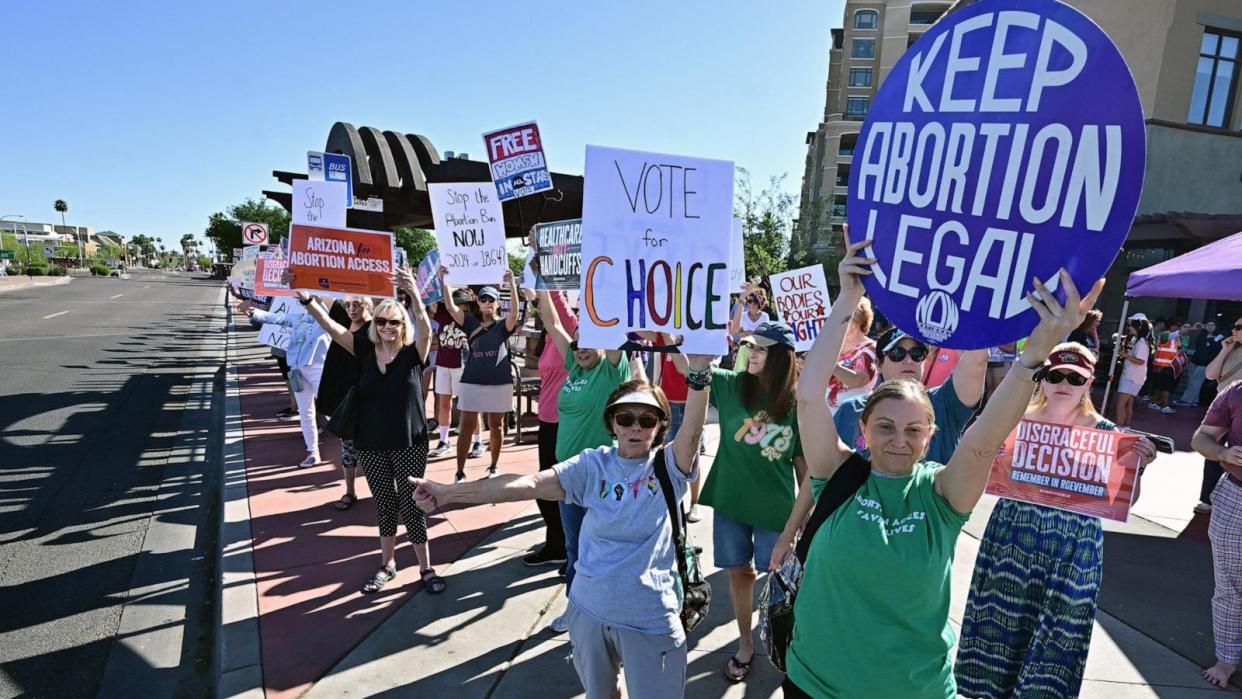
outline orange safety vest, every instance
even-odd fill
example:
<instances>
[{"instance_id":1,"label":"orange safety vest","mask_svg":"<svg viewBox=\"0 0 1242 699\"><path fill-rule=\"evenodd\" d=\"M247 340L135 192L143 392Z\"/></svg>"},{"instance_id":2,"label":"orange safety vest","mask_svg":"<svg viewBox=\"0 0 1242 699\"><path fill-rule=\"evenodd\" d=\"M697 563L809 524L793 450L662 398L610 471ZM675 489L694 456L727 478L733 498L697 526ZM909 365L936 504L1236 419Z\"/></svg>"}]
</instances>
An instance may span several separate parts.
<instances>
[{"instance_id":1,"label":"orange safety vest","mask_svg":"<svg viewBox=\"0 0 1242 699\"><path fill-rule=\"evenodd\" d=\"M1179 352L1179 346L1177 340L1171 340L1167 342L1158 344L1153 361L1153 365L1157 367L1172 367L1173 362Z\"/></svg>"}]
</instances>

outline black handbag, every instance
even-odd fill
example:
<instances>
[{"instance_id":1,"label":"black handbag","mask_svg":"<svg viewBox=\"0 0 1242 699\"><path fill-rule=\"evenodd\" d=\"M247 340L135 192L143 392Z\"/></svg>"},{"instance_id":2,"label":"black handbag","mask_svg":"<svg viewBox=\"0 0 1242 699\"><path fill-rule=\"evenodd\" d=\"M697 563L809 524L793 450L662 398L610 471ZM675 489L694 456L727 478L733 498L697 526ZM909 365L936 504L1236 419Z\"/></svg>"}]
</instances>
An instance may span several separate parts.
<instances>
[{"instance_id":1,"label":"black handbag","mask_svg":"<svg viewBox=\"0 0 1242 699\"><path fill-rule=\"evenodd\" d=\"M831 514L852 497L869 477L870 469L868 462L855 453L841 464L825 486L791 556L776 570L771 573L760 595L760 637L767 649L770 662L780 671L786 671L786 654L792 642L795 621L794 610L796 598L809 548L818 530Z\"/></svg>"},{"instance_id":2,"label":"black handbag","mask_svg":"<svg viewBox=\"0 0 1242 699\"><path fill-rule=\"evenodd\" d=\"M681 606L679 616L684 630L688 634L707 617L711 600L711 587L702 574L699 558L700 548L686 545L686 531L683 512L677 503L665 458L665 447L660 447L654 462L654 472L660 484L669 512L676 558Z\"/></svg>"},{"instance_id":3,"label":"black handbag","mask_svg":"<svg viewBox=\"0 0 1242 699\"><path fill-rule=\"evenodd\" d=\"M357 408L355 392L355 387L351 386L333 412L325 429L344 440L354 439L357 423Z\"/></svg>"}]
</instances>

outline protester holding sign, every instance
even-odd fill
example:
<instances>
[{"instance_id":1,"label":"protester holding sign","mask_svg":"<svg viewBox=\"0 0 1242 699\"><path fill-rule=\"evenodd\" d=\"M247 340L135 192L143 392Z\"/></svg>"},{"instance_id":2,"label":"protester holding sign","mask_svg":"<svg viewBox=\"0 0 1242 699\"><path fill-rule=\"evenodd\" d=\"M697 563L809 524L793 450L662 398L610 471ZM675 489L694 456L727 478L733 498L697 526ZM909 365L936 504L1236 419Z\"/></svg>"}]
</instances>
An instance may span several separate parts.
<instances>
[{"instance_id":1,"label":"protester holding sign","mask_svg":"<svg viewBox=\"0 0 1242 699\"><path fill-rule=\"evenodd\" d=\"M870 301L864 296L854 311L847 330L842 351L830 378L825 400L833 415L845 400L869 393L874 386L878 377L876 343L868 337L874 315Z\"/></svg>"},{"instance_id":2,"label":"protester holding sign","mask_svg":"<svg viewBox=\"0 0 1242 699\"><path fill-rule=\"evenodd\" d=\"M872 457L869 462L841 440L822 398L853 312L863 293L862 277L872 274L875 259L858 256L868 241L850 245L840 267L841 293L808 357L797 387L800 434L813 488L818 493L847 459L872 472L849 505L835 510L820 528L810 548L796 602L796 622L787 658L786 696L834 696L953 697L957 694L950 661L954 635L948 617L952 562L957 537L984 490L994 454L1022 416L1034 386L1034 374L1060 339L1077 326L1104 286L1101 279L1083 300L1067 272L1058 276L1067 300L1062 306L1040 280L1025 298L1041 318L1021 356L944 467L925 458L934 431L934 412L922 384L903 380L883 383L870 396L861 418Z\"/></svg>"},{"instance_id":3,"label":"protester holding sign","mask_svg":"<svg viewBox=\"0 0 1242 699\"><path fill-rule=\"evenodd\" d=\"M430 458L438 458L451 450L450 431L453 399L459 394L463 369L463 352L468 344L465 332L448 311L444 302L435 305L432 321L440 327L437 332L439 348L435 358L435 378L434 383L436 419L438 424L439 442L430 453ZM477 312L469 292L462 288L452 292L453 302L469 316ZM482 455L481 435L476 432L470 454L472 458ZM439 281L437 268L437 287Z\"/></svg>"},{"instance_id":4,"label":"protester holding sign","mask_svg":"<svg viewBox=\"0 0 1242 699\"><path fill-rule=\"evenodd\" d=\"M981 541L963 620L955 671L960 694L970 697L1044 696L1073 697L1080 691L1103 573L1103 535L1099 517L1003 497L998 500ZM1050 360L1036 373L1037 384L1024 419L1046 423L1113 430L1117 428L1096 411L1090 393L1097 355L1080 343L1061 343L1053 349ZM1156 457L1155 445L1141 437L1131 447L1139 457L1138 474ZM1137 498L1137 478L1133 495Z\"/></svg>"},{"instance_id":5,"label":"protester holding sign","mask_svg":"<svg viewBox=\"0 0 1242 699\"><path fill-rule=\"evenodd\" d=\"M741 298L742 302L736 306L732 320L733 332L734 337L740 340L751 335L757 326L771 320L769 314L765 311L766 305L766 296L764 290L756 286L751 282L747 281L742 283Z\"/></svg>"},{"instance_id":6,"label":"protester holding sign","mask_svg":"<svg viewBox=\"0 0 1242 699\"><path fill-rule=\"evenodd\" d=\"M286 360L290 368L288 381L295 398L307 455L298 468L307 468L321 463L315 405L315 400L328 350L331 340L325 331L309 314L301 313L290 318L288 314L274 314L251 309L251 317L259 321L290 328L290 342L286 350Z\"/></svg>"},{"instance_id":7,"label":"protester holding sign","mask_svg":"<svg viewBox=\"0 0 1242 699\"><path fill-rule=\"evenodd\" d=\"M1215 590L1212 601L1213 631L1217 663L1204 671L1203 677L1216 686L1226 688L1242 657L1242 570L1242 381L1236 381L1222 389L1214 400L1192 440L1192 447L1207 459L1219 463L1226 473L1219 479L1211 495L1212 510L1209 528L1215 577ZM1235 324L1235 338L1239 333L1239 324Z\"/></svg>"},{"instance_id":8,"label":"protester holding sign","mask_svg":"<svg viewBox=\"0 0 1242 699\"><path fill-rule=\"evenodd\" d=\"M429 593L442 593L447 585L431 567L425 513L414 505L409 478L425 474L428 443L421 389L422 370L430 344L430 326L412 274L405 268L391 280L413 298L413 323L405 310L391 298L377 304L368 332L355 334L330 318L326 309L303 291L297 295L336 343L357 357L360 369L355 391L357 414L354 440L359 460L376 504L382 560L381 568L362 586L362 593L376 593L396 577L395 548L399 512L417 557L423 582Z\"/></svg>"},{"instance_id":9,"label":"protester holding sign","mask_svg":"<svg viewBox=\"0 0 1242 699\"><path fill-rule=\"evenodd\" d=\"M753 656L752 626L754 587L758 571L767 572L773 548L795 502L795 483L801 482L805 473L794 391L798 376L794 351L794 332L787 324L766 322L755 327L741 342L752 344L745 370L712 369L711 378L711 401L718 411L721 437L715 461L700 496L701 502L714 508L713 531L714 565L728 570L732 605L740 636L738 651L729 659L723 671L727 679L736 683L748 676ZM678 360L680 370L687 371L684 358Z\"/></svg>"},{"instance_id":10,"label":"protester holding sign","mask_svg":"<svg viewBox=\"0 0 1242 699\"><path fill-rule=\"evenodd\" d=\"M1147 364L1151 349L1151 325L1143 313L1135 313L1130 319L1119 347L1118 358L1123 362L1115 412L1116 424L1120 427L1128 426L1132 418L1133 402L1147 379Z\"/></svg>"},{"instance_id":11,"label":"protester holding sign","mask_svg":"<svg viewBox=\"0 0 1242 699\"><path fill-rule=\"evenodd\" d=\"M467 314L457 305L447 279L448 269L441 267L441 275L446 308L453 320L461 326L469 339L459 392L458 405L461 414L457 450L457 482L463 481L468 441L475 432L481 414L486 414L490 431L489 443L491 462L486 474L489 478L497 475L499 458L503 442L504 419L513 406L513 384L511 360L508 350L508 339L520 325L519 314L516 307L518 296L516 280L510 270L504 270L503 279L508 286L515 307L503 317L498 313L499 293L495 287L488 286L478 291L477 300L480 311L479 317Z\"/></svg>"},{"instance_id":12,"label":"protester holding sign","mask_svg":"<svg viewBox=\"0 0 1242 699\"><path fill-rule=\"evenodd\" d=\"M634 697L682 697L685 693L687 642L679 614L681 606L670 515L660 482L670 489L675 503L698 476L698 446L706 417L708 397L703 383L690 393L681 432L671 446L660 446L670 410L661 389L640 381L629 381L616 388L603 402L602 422L596 409L595 421L616 438L617 445L586 449L559 462L554 469L527 476L507 475L496 479L450 485L415 479L417 503L428 511L451 505L529 500L535 498L565 501L590 510L583 523L581 559L576 563L583 573L569 591L568 625L573 662L589 699L620 696L618 664L624 667L627 695ZM712 357L697 355L689 358L691 370L706 382Z\"/></svg>"},{"instance_id":13,"label":"protester holding sign","mask_svg":"<svg viewBox=\"0 0 1242 699\"><path fill-rule=\"evenodd\" d=\"M352 354L339 344L332 342L327 352L315 405L319 414L329 416L333 414L350 389L355 386L358 376L358 363ZM331 319L337 323L344 326L353 334L366 333L369 329L372 304L372 298L348 296L334 303L330 312ZM357 502L355 487L358 463L353 439L341 439L341 466L346 492L335 504L337 510L347 510Z\"/></svg>"}]
</instances>

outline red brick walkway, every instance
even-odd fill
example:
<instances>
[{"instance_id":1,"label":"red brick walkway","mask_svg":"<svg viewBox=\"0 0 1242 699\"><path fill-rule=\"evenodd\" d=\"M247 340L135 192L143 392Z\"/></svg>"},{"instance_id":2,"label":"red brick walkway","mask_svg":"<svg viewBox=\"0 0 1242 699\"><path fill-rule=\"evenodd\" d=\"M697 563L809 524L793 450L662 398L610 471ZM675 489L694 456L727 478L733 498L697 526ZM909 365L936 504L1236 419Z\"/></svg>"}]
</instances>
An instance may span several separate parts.
<instances>
[{"instance_id":1,"label":"red brick walkway","mask_svg":"<svg viewBox=\"0 0 1242 699\"><path fill-rule=\"evenodd\" d=\"M358 588L379 566L378 540L373 503L360 472L358 480L359 502L347 512L338 512L332 505L344 492L338 465L339 443L327 432L321 439L322 454L331 464L303 470L295 466L305 456L297 421L274 419L275 413L288 406L288 394L272 360L240 364L239 371L249 499L257 587L264 690L270 699L299 696L414 594L422 594L417 562L402 529L397 554L399 577L379 594L362 596ZM442 568L530 504L517 503L451 510L431 517L429 532L433 563ZM501 462L501 473L530 473L537 470L537 447L533 444L514 446L509 438ZM456 467L451 457L429 463L428 477L450 482ZM467 474L481 476L488 462L486 457L467 462Z\"/></svg>"}]
</instances>

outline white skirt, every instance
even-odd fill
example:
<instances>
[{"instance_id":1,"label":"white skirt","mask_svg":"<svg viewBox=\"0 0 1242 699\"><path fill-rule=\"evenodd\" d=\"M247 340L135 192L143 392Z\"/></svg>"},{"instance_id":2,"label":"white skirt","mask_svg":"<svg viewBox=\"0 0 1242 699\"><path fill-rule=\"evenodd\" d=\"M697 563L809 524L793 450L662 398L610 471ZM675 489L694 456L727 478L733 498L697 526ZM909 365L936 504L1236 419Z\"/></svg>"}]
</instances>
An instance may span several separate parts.
<instances>
[{"instance_id":1,"label":"white skirt","mask_svg":"<svg viewBox=\"0 0 1242 699\"><path fill-rule=\"evenodd\" d=\"M458 387L458 407L460 411L490 413L506 413L513 410L513 388L512 384L488 385L475 384L462 382Z\"/></svg>"}]
</instances>

